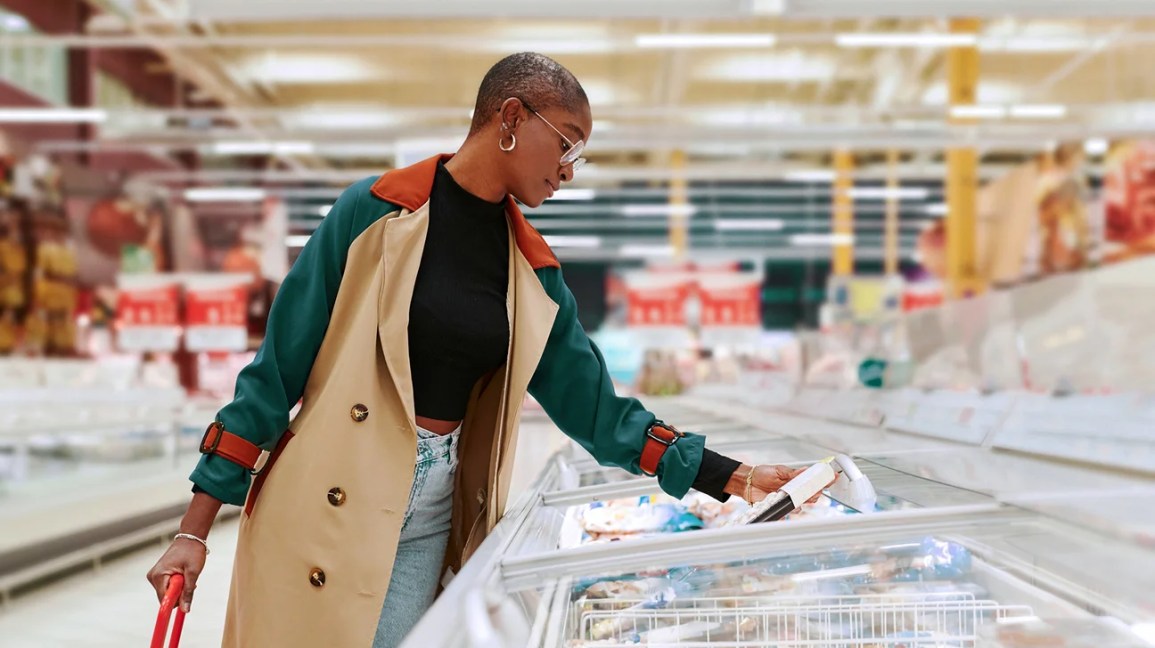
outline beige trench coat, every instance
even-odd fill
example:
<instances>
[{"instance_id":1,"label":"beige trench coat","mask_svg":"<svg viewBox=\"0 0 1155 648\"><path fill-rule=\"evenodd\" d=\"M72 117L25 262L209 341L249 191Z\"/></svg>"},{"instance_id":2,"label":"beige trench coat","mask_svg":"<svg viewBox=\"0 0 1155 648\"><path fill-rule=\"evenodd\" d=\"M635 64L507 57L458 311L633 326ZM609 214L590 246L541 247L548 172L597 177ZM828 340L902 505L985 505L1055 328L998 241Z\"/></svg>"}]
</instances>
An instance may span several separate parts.
<instances>
[{"instance_id":1,"label":"beige trench coat","mask_svg":"<svg viewBox=\"0 0 1155 648\"><path fill-rule=\"evenodd\" d=\"M282 441L276 458L250 492L251 513L243 515L224 632L223 646L276 648L370 646L387 590L415 467L416 436L407 334L409 306L428 228L428 196L416 209L404 208L376 221L352 243L329 325L304 391L303 405ZM475 386L464 423L453 503L453 522L445 566L456 572L494 526L506 503L522 402L550 333L558 307L546 293L514 235L518 222L512 218L508 298L511 338L506 364ZM345 495L336 506L328 493L338 488ZM362 422L353 410L359 405L369 412ZM405 202L377 195L398 205Z\"/></svg>"}]
</instances>

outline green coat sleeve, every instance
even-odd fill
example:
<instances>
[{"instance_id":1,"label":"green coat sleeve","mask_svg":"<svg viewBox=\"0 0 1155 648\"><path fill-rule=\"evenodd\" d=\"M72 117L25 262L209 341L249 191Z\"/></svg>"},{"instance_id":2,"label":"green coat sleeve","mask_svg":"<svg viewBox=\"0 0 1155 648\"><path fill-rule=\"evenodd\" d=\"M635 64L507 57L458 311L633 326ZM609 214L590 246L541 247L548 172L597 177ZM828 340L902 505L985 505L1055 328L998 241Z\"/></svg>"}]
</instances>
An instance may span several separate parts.
<instances>
[{"instance_id":1,"label":"green coat sleeve","mask_svg":"<svg viewBox=\"0 0 1155 648\"><path fill-rule=\"evenodd\" d=\"M326 332L352 241L376 218L386 214L379 201L365 199L375 178L368 178L353 185L345 191L313 234L281 285L271 307L263 343L252 361L238 375L233 400L218 412L217 418L229 432L240 436L266 450L272 450L288 426L290 410L301 397L315 358ZM243 505L251 482L250 473L242 466L216 455L203 455L190 478L201 490L226 503ZM375 210L367 207L374 202L379 206Z\"/></svg>"},{"instance_id":2,"label":"green coat sleeve","mask_svg":"<svg viewBox=\"0 0 1155 648\"><path fill-rule=\"evenodd\" d=\"M536 271L548 294L560 306L544 352L529 386L529 391L559 428L593 455L600 464L622 468L634 474L641 474L639 463L647 428L656 418L638 400L617 395L600 351L588 337L578 321L576 301L557 268L544 268ZM680 498L687 493L697 475L702 459L705 437L688 433L665 452L657 472L660 488L672 496Z\"/></svg>"}]
</instances>

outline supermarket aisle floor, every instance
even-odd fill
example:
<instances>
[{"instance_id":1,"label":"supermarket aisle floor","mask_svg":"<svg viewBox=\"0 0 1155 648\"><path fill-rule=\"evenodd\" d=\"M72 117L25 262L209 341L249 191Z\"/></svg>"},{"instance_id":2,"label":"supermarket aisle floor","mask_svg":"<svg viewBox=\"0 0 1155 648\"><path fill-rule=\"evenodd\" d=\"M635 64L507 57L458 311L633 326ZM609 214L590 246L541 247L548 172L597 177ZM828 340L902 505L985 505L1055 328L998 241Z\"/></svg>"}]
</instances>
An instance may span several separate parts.
<instances>
[{"instance_id":1,"label":"supermarket aisle floor","mask_svg":"<svg viewBox=\"0 0 1155 648\"><path fill-rule=\"evenodd\" d=\"M4 648L46 648L65 647L118 648L149 645L158 609L156 598L145 578L147 572L163 552L163 548L157 543L105 564L99 572L90 570L16 598L8 606L0 606L0 645ZM192 612L186 620L181 643L181 648L214 648L219 647L239 522L238 517L218 522L210 537L213 552L199 581Z\"/></svg>"}]
</instances>

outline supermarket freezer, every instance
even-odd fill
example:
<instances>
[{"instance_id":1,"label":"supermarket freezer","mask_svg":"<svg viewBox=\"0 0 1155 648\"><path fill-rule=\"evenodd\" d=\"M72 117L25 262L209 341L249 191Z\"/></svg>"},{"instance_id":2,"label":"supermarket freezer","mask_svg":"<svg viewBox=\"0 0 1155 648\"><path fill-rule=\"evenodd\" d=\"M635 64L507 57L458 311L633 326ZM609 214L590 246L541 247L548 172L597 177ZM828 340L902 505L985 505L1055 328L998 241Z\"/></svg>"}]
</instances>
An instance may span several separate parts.
<instances>
[{"instance_id":1,"label":"supermarket freezer","mask_svg":"<svg viewBox=\"0 0 1155 648\"><path fill-rule=\"evenodd\" d=\"M571 490L543 490L532 514L532 519L523 526L519 542L531 542L540 549L568 548L590 543L630 541L647 536L700 530L735 524L749 507L741 498L731 497L726 503L719 503L709 496L692 491L679 500L660 492L652 479L629 479L582 486ZM940 483L859 459L858 466L874 488L877 498L867 504L840 500L829 493L788 516L788 520L898 511L917 508L952 508L996 505L988 495ZM752 465L784 460L782 445L759 443L730 448L728 453ZM831 453L818 447L806 448L800 444L795 455L786 459L788 465L803 467L821 460Z\"/></svg>"},{"instance_id":2,"label":"supermarket freezer","mask_svg":"<svg viewBox=\"0 0 1155 648\"><path fill-rule=\"evenodd\" d=\"M1070 636L1078 630L1095 638L1086 646L1143 646L1135 632L1148 630L1155 619L1155 552L1131 542L1104 536L1032 512L987 506L906 510L886 515L811 519L651 537L628 543L595 544L566 550L543 550L517 540L532 522L533 499L527 495L453 582L408 639L407 646L601 646L654 645L751 647L756 646L1014 646L1058 629ZM438 622L460 610L462 624Z\"/></svg>"}]
</instances>

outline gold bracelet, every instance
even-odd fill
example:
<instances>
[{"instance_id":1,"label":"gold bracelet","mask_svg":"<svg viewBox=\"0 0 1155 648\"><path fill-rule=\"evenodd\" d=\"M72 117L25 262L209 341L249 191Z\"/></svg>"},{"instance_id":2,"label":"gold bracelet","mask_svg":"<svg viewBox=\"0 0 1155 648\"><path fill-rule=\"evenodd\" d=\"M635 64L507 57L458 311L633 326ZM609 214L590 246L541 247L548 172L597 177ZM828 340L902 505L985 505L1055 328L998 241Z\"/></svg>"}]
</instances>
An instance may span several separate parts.
<instances>
[{"instance_id":1,"label":"gold bracelet","mask_svg":"<svg viewBox=\"0 0 1155 648\"><path fill-rule=\"evenodd\" d=\"M752 482L753 476L758 466L754 465L748 472L745 479L745 499L747 502L752 504L752 496L751 492L752 488Z\"/></svg>"}]
</instances>

